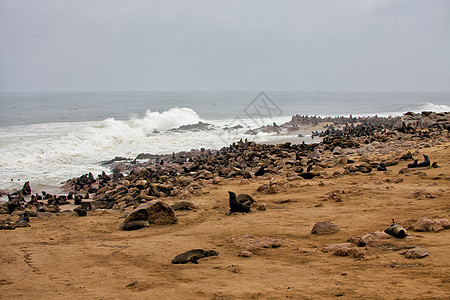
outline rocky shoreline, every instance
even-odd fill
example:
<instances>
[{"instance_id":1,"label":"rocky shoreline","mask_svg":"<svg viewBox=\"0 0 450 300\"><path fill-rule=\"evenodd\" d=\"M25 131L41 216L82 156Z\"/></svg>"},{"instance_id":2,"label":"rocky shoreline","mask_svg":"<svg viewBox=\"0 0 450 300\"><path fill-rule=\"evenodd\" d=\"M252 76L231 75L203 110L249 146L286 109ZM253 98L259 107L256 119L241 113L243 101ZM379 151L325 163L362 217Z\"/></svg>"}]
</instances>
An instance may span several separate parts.
<instances>
[{"instance_id":1,"label":"rocky shoreline","mask_svg":"<svg viewBox=\"0 0 450 300\"><path fill-rule=\"evenodd\" d=\"M420 114L407 113L402 118L349 118L323 119L295 115L289 124L273 125L285 128L298 121L321 136L322 141L310 144L260 144L243 140L218 150L203 149L165 155L142 154L135 158L117 158L105 163L113 172L96 175L87 174L65 181L61 193L36 192L31 183L25 183L22 189L7 195L9 201L0 204L1 238L6 241L0 254L0 266L4 271L0 277L0 287L3 297L33 299L37 290L43 298L162 299L234 299L323 298L337 297L360 298L447 298L449 281L449 203L450 191L449 136L450 114L424 112Z\"/></svg>"},{"instance_id":2,"label":"rocky shoreline","mask_svg":"<svg viewBox=\"0 0 450 300\"><path fill-rule=\"evenodd\" d=\"M408 112L402 117L347 117L327 118L303 116L296 115L288 122L279 126L275 124L256 129L263 132L282 130L291 132L297 130L300 125L312 126L323 125L324 131L311 133L323 138L322 142L309 144L293 144L289 142L275 145L261 144L241 140L219 150L203 149L165 155L141 154L132 159L118 157L101 163L114 171L109 175L104 172L96 177L91 173L67 180L61 189L68 194L52 195L45 192L32 194L29 182L25 183L23 189L7 195L9 201L0 205L0 214L16 214L21 216L25 213L33 217L41 213L54 213L61 212L60 206L71 204L78 206L72 210L78 213L83 202L90 202L89 210L102 209L133 209L144 203L157 199L167 200L184 199L201 194L204 187L221 184L225 180L235 178L247 180L252 178L272 175L284 177L286 181L316 178L326 179L357 173L369 173L378 170L385 171L387 167L396 165L402 160L414 160L410 151L403 153L402 149L411 149L434 146L447 141L450 128L450 113L423 112L419 114ZM368 155L377 154L392 154L385 160L369 159ZM437 162L420 165L410 165L410 169L417 167L438 167ZM327 169L341 165L343 170L330 173ZM349 155L360 155L359 161L352 160ZM276 189L272 183L268 189ZM31 197L29 201L25 201L27 196ZM406 168L402 172L410 171Z\"/></svg>"}]
</instances>

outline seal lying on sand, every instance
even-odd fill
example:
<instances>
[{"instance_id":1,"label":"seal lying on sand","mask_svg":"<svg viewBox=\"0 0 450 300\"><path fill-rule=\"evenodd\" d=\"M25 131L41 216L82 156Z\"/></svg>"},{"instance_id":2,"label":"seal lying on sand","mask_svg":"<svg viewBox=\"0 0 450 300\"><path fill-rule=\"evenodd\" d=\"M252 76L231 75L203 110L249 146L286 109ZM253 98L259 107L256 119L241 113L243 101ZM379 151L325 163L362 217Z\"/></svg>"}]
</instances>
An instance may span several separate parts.
<instances>
[{"instance_id":1,"label":"seal lying on sand","mask_svg":"<svg viewBox=\"0 0 450 300\"><path fill-rule=\"evenodd\" d=\"M417 167L429 167L431 165L429 157L427 155L423 155L424 159L424 161L418 164L417 163Z\"/></svg>"},{"instance_id":2,"label":"seal lying on sand","mask_svg":"<svg viewBox=\"0 0 450 300\"><path fill-rule=\"evenodd\" d=\"M171 205L170 206L174 211L177 210L189 210L195 209L199 208L192 203L187 201L181 201Z\"/></svg>"},{"instance_id":3,"label":"seal lying on sand","mask_svg":"<svg viewBox=\"0 0 450 300\"><path fill-rule=\"evenodd\" d=\"M198 259L205 258L203 257L217 256L219 253L213 250L193 249L180 254L179 254L172 259L172 263L175 264L183 264L191 262L195 264L198 264Z\"/></svg>"},{"instance_id":4,"label":"seal lying on sand","mask_svg":"<svg viewBox=\"0 0 450 300\"><path fill-rule=\"evenodd\" d=\"M414 162L410 164L408 164L408 168L425 167L429 167L431 164L429 157L427 155L423 155L424 159L424 161L420 163L418 163L418 160L414 160Z\"/></svg>"},{"instance_id":5,"label":"seal lying on sand","mask_svg":"<svg viewBox=\"0 0 450 300\"><path fill-rule=\"evenodd\" d=\"M377 167L377 171L387 171L386 165L385 162L381 162Z\"/></svg>"},{"instance_id":6,"label":"seal lying on sand","mask_svg":"<svg viewBox=\"0 0 450 300\"><path fill-rule=\"evenodd\" d=\"M229 203L230 209L229 213L238 212L248 213L250 211L250 207L251 203L256 203L256 202L250 195L246 194L239 194L238 196L233 192L229 191Z\"/></svg>"},{"instance_id":7,"label":"seal lying on sand","mask_svg":"<svg viewBox=\"0 0 450 300\"><path fill-rule=\"evenodd\" d=\"M407 165L408 168L416 168L418 165L418 160L414 160L414 162Z\"/></svg>"},{"instance_id":8,"label":"seal lying on sand","mask_svg":"<svg viewBox=\"0 0 450 300\"><path fill-rule=\"evenodd\" d=\"M386 228L384 232L397 238L403 238L407 235L406 231L402 226L395 224L394 218L393 220L392 218L393 223L387 228Z\"/></svg>"},{"instance_id":9,"label":"seal lying on sand","mask_svg":"<svg viewBox=\"0 0 450 300\"><path fill-rule=\"evenodd\" d=\"M120 224L119 228L126 231L131 230L136 230L140 229L144 227L148 227L149 226L149 222L147 221L138 220L138 221L125 222L125 221Z\"/></svg>"}]
</instances>

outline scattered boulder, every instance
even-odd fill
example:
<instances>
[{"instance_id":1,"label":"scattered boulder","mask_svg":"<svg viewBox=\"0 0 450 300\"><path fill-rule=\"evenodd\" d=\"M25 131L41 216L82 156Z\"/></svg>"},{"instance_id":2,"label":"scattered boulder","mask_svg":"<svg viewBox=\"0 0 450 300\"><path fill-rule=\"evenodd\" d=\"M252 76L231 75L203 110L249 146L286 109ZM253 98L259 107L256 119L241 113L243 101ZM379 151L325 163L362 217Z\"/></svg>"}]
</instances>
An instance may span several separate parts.
<instances>
[{"instance_id":1,"label":"scattered boulder","mask_svg":"<svg viewBox=\"0 0 450 300\"><path fill-rule=\"evenodd\" d=\"M241 250L238 255L240 257L250 257L254 255L252 252L244 250Z\"/></svg>"},{"instance_id":2,"label":"scattered boulder","mask_svg":"<svg viewBox=\"0 0 450 300\"><path fill-rule=\"evenodd\" d=\"M321 235L328 234L332 234L337 232L340 231L340 228L335 224L331 222L327 221L325 222L319 222L314 225L311 231L311 234Z\"/></svg>"},{"instance_id":3,"label":"scattered boulder","mask_svg":"<svg viewBox=\"0 0 450 300\"><path fill-rule=\"evenodd\" d=\"M250 252L254 254L259 250L270 248L277 248L283 246L286 242L286 240L279 239L275 239L268 237L257 237L251 234L244 234L232 236L232 242L242 249Z\"/></svg>"},{"instance_id":4,"label":"scattered boulder","mask_svg":"<svg viewBox=\"0 0 450 300\"><path fill-rule=\"evenodd\" d=\"M403 251L399 254L403 255L407 258L413 259L418 258L423 258L429 255L430 253L430 251L421 247L417 246L417 247Z\"/></svg>"},{"instance_id":5,"label":"scattered boulder","mask_svg":"<svg viewBox=\"0 0 450 300\"><path fill-rule=\"evenodd\" d=\"M146 221L150 224L162 225L173 224L177 223L177 218L173 210L169 205L164 202L160 200L154 200L147 203L141 205L131 212L127 217L121 224L121 228L125 228L127 223L135 221Z\"/></svg>"},{"instance_id":6,"label":"scattered boulder","mask_svg":"<svg viewBox=\"0 0 450 300\"><path fill-rule=\"evenodd\" d=\"M324 246L322 250L324 252L330 252L337 256L349 256L355 258L364 258L365 250L360 248L355 247L355 245L351 243L339 243L341 244L336 244L328 245Z\"/></svg>"},{"instance_id":7,"label":"scattered boulder","mask_svg":"<svg viewBox=\"0 0 450 300\"><path fill-rule=\"evenodd\" d=\"M421 199L428 198L435 198L436 196L431 194L431 193L425 190L416 190L415 192L409 195L408 194L408 198L413 198L421 200Z\"/></svg>"},{"instance_id":8,"label":"scattered boulder","mask_svg":"<svg viewBox=\"0 0 450 300\"><path fill-rule=\"evenodd\" d=\"M414 231L426 232L427 231L437 232L442 230L445 229L450 229L450 223L448 219L442 219L434 220L434 221L425 217L421 217L423 218L415 219L411 219L407 221L406 222L407 225L405 227Z\"/></svg>"},{"instance_id":9,"label":"scattered boulder","mask_svg":"<svg viewBox=\"0 0 450 300\"><path fill-rule=\"evenodd\" d=\"M387 239L393 238L392 236L384 232L378 231L374 232L367 233L361 236L357 236L349 238L348 241L349 242L353 243L360 247L364 247L364 246L373 244L382 240Z\"/></svg>"}]
</instances>

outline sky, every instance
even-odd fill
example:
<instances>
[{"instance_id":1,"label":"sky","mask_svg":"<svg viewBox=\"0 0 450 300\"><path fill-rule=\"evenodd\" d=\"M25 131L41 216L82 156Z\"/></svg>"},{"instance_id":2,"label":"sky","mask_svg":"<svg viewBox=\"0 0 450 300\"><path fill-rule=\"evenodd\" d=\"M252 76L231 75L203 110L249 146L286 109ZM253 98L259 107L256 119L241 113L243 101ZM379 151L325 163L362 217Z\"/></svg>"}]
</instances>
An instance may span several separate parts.
<instances>
[{"instance_id":1,"label":"sky","mask_svg":"<svg viewBox=\"0 0 450 300\"><path fill-rule=\"evenodd\" d=\"M450 92L450 1L444 0L279 0L232 0L226 1L198 0L0 0L0 91L279 91L443 91Z\"/></svg>"}]
</instances>

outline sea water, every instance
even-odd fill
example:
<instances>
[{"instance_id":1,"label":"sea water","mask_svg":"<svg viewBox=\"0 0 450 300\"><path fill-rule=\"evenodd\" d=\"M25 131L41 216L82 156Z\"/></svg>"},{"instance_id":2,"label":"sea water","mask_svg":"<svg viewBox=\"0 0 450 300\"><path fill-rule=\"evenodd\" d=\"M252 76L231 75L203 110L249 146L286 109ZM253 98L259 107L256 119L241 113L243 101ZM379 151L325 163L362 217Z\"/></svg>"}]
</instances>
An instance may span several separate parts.
<instances>
[{"instance_id":1,"label":"sea water","mask_svg":"<svg viewBox=\"0 0 450 300\"><path fill-rule=\"evenodd\" d=\"M117 156L133 158L142 153L162 154L204 148L220 149L241 138L263 142L275 139L277 134L261 133L253 136L246 131L275 122L279 124L286 122L295 114L329 116L347 115L360 116L372 115L385 116L397 116L408 111L450 111L450 93L364 93L318 92L99 92L11 93L0 93L0 189L11 191L20 188L25 181L30 181L32 185L58 186L60 182L90 172L95 175L103 171L110 171L100 164ZM178 131L172 129L199 122L211 124L209 130L198 130Z\"/></svg>"}]
</instances>

